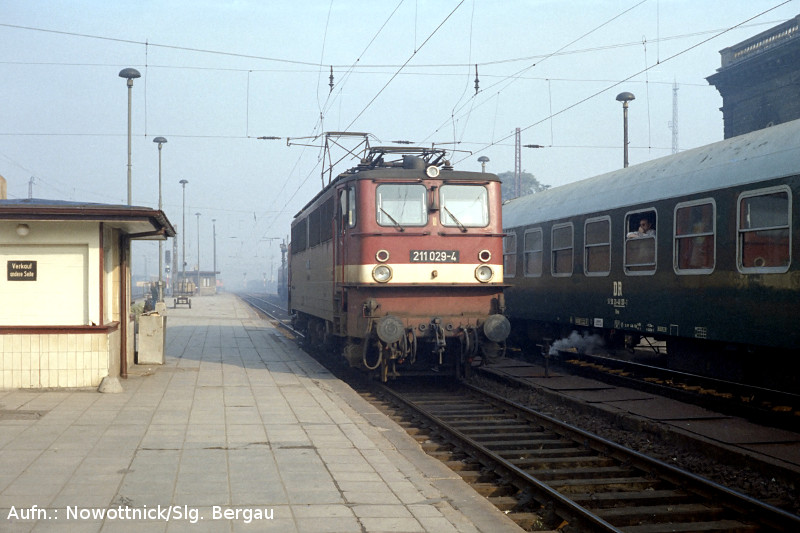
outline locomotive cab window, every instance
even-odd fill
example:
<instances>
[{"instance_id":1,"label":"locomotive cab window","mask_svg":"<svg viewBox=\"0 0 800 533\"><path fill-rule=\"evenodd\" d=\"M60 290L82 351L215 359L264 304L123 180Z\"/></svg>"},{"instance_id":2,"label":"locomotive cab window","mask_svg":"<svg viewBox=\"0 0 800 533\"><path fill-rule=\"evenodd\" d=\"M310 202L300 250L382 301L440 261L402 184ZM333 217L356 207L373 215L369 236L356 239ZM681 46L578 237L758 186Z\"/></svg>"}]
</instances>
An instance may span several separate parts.
<instances>
[{"instance_id":1,"label":"locomotive cab window","mask_svg":"<svg viewBox=\"0 0 800 533\"><path fill-rule=\"evenodd\" d=\"M406 226L424 226L427 222L427 206L426 202L427 190L424 185L416 184L382 184L377 187L376 194L376 218L379 225L384 226L393 226L401 230Z\"/></svg>"},{"instance_id":2,"label":"locomotive cab window","mask_svg":"<svg viewBox=\"0 0 800 533\"><path fill-rule=\"evenodd\" d=\"M609 274L611 262L610 249L611 226L609 217L604 217L599 219L590 219L586 221L584 230L585 234L584 267L586 276L603 276Z\"/></svg>"},{"instance_id":3,"label":"locomotive cab window","mask_svg":"<svg viewBox=\"0 0 800 533\"><path fill-rule=\"evenodd\" d=\"M355 227L356 221L356 208L355 187L348 187L339 191L340 217L340 230L342 231L347 228L351 228Z\"/></svg>"},{"instance_id":4,"label":"locomotive cab window","mask_svg":"<svg viewBox=\"0 0 800 533\"><path fill-rule=\"evenodd\" d=\"M652 210L627 213L625 223L626 232L624 259L625 272L632 275L653 274L656 269L656 238L657 234L656 219L656 212Z\"/></svg>"},{"instance_id":5,"label":"locomotive cab window","mask_svg":"<svg viewBox=\"0 0 800 533\"><path fill-rule=\"evenodd\" d=\"M542 275L543 253L543 233L541 227L536 229L528 230L524 233L524 275L527 277L539 277Z\"/></svg>"},{"instance_id":6,"label":"locomotive cab window","mask_svg":"<svg viewBox=\"0 0 800 533\"><path fill-rule=\"evenodd\" d=\"M715 205L711 199L681 204L675 208L675 226L673 258L676 274L707 274L713 271L715 264Z\"/></svg>"},{"instance_id":7,"label":"locomotive cab window","mask_svg":"<svg viewBox=\"0 0 800 533\"><path fill-rule=\"evenodd\" d=\"M573 272L573 227L571 223L565 224L554 225L552 229L551 266L551 274L555 277L564 277L571 276Z\"/></svg>"},{"instance_id":8,"label":"locomotive cab window","mask_svg":"<svg viewBox=\"0 0 800 533\"><path fill-rule=\"evenodd\" d=\"M503 237L503 259L504 277L516 277L516 233L510 233Z\"/></svg>"},{"instance_id":9,"label":"locomotive cab window","mask_svg":"<svg viewBox=\"0 0 800 533\"><path fill-rule=\"evenodd\" d=\"M738 239L737 248L739 269L746 273L779 273L788 271L790 261L791 239L790 223L791 215L791 194L788 187L778 187L757 191L751 191L740 195L738 205Z\"/></svg>"},{"instance_id":10,"label":"locomotive cab window","mask_svg":"<svg viewBox=\"0 0 800 533\"><path fill-rule=\"evenodd\" d=\"M461 228L472 227L486 227L489 222L488 191L484 186L476 185L443 185L440 189L441 221L444 226L452 226Z\"/></svg>"}]
</instances>

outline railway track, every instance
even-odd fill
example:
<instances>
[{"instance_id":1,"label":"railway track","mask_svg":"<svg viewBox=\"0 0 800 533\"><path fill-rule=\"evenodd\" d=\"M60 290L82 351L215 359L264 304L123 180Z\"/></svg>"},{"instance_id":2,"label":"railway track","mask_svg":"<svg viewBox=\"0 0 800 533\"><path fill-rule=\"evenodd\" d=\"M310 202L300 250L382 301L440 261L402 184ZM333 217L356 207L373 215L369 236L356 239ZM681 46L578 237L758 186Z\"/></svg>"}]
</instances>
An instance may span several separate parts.
<instances>
[{"instance_id":1,"label":"railway track","mask_svg":"<svg viewBox=\"0 0 800 533\"><path fill-rule=\"evenodd\" d=\"M708 408L714 411L755 421L761 424L793 431L800 431L800 394L711 378L637 362L624 360L608 356L581 354L563 354L556 366L582 376L595 378L612 384L641 390Z\"/></svg>"},{"instance_id":2,"label":"railway track","mask_svg":"<svg viewBox=\"0 0 800 533\"><path fill-rule=\"evenodd\" d=\"M562 531L622 531L632 533L652 533L672 531L800 531L799 517L571 426L469 385L444 388L412 386L401 388L381 387L380 394L387 401L412 411L418 426L422 419L430 432L447 437L451 451L436 450L453 467L480 484L488 469L505 482L505 488L481 491L492 499L499 499L509 515L527 528L556 527ZM462 458L454 460L453 453L460 453Z\"/></svg>"},{"instance_id":3,"label":"railway track","mask_svg":"<svg viewBox=\"0 0 800 533\"><path fill-rule=\"evenodd\" d=\"M276 297L264 294L246 293L242 293L237 295L254 308L268 317L284 330L291 333L294 337L299 338L304 337L301 333L292 328L291 323L291 318L288 314L285 308L285 302L280 302Z\"/></svg>"},{"instance_id":4,"label":"railway track","mask_svg":"<svg viewBox=\"0 0 800 533\"><path fill-rule=\"evenodd\" d=\"M800 531L800 517L565 424L475 387L461 386L442 389L429 384L420 392L416 380L411 384L398 381L393 389L375 384L353 385L379 404L417 439L426 452L444 461L478 491L526 530L557 529L561 531L622 531L634 533L656 533L664 531ZM272 300L261 295L240 295L243 299L275 321L277 325L295 335L285 311Z\"/></svg>"}]
</instances>

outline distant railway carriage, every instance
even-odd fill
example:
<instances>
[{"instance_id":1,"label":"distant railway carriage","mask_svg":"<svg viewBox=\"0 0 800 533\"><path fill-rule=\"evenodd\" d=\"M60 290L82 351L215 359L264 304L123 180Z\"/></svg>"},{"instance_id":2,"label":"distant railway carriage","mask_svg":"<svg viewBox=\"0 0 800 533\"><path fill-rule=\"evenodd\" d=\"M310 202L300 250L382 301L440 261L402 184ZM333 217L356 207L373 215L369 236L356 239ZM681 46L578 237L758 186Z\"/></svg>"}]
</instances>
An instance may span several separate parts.
<instances>
[{"instance_id":1,"label":"distant railway carriage","mask_svg":"<svg viewBox=\"0 0 800 533\"><path fill-rule=\"evenodd\" d=\"M506 280L512 285L506 292L507 311L515 331L527 331L531 339L560 339L575 331L600 334L610 345L637 342L642 335L667 340L667 359L674 367L732 378L761 371L767 361L754 358L755 348L768 347L774 363L779 363L795 380L800 342L800 160L800 121L794 121L514 200L504 205L505 239L504 258ZM653 227L649 235L639 229L641 225Z\"/></svg>"},{"instance_id":2,"label":"distant railway carriage","mask_svg":"<svg viewBox=\"0 0 800 533\"><path fill-rule=\"evenodd\" d=\"M510 325L504 316L500 182L494 174L456 171L444 159L442 150L373 148L359 166L338 176L297 214L292 224L289 260L289 305L296 327L307 333L308 343L342 353L351 365L378 372L383 381L394 374L421 371L459 372L476 354L487 358L502 352Z\"/></svg>"}]
</instances>

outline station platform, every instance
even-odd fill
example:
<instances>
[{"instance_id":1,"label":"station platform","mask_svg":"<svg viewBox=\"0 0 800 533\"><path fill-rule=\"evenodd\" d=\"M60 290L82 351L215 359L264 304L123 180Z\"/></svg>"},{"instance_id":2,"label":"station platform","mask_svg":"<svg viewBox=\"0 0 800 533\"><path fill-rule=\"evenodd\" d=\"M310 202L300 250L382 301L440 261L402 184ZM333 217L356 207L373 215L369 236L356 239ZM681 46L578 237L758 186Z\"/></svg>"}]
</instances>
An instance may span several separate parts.
<instances>
[{"instance_id":1,"label":"station platform","mask_svg":"<svg viewBox=\"0 0 800 533\"><path fill-rule=\"evenodd\" d=\"M93 390L0 390L0 532L216 532L263 531L298 532L514 532L522 530L435 458L428 457L407 433L284 337L236 296L225 294L193 298L192 308L168 309L165 365L136 366L122 383L125 392L104 395Z\"/></svg>"},{"instance_id":2,"label":"station platform","mask_svg":"<svg viewBox=\"0 0 800 533\"><path fill-rule=\"evenodd\" d=\"M551 369L547 371L541 364L503 358L484 368L485 372L531 386L545 394L554 405L565 404L577 411L591 414L617 428L634 432L647 431L651 434L691 448L703 449L712 456L715 452L721 460L747 460L747 466L770 476L778 475L795 480L800 474L800 433L769 427L737 417L725 415L705 408L634 389L610 384L596 379L560 373Z\"/></svg>"}]
</instances>

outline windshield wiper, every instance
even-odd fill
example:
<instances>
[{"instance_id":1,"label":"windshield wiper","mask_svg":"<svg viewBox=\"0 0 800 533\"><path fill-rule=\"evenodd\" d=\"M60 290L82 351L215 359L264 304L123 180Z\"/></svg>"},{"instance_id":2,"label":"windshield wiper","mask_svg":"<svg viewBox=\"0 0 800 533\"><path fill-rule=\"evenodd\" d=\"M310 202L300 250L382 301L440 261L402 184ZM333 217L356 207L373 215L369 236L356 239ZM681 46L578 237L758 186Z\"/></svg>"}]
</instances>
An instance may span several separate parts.
<instances>
[{"instance_id":1,"label":"windshield wiper","mask_svg":"<svg viewBox=\"0 0 800 533\"><path fill-rule=\"evenodd\" d=\"M443 208L455 222L458 226L462 232L467 232L467 229L458 219L446 206L442 206Z\"/></svg>"},{"instance_id":2,"label":"windshield wiper","mask_svg":"<svg viewBox=\"0 0 800 533\"><path fill-rule=\"evenodd\" d=\"M399 224L392 216L381 207L378 207L379 211L386 215L398 230L402 232L404 231L404 227Z\"/></svg>"}]
</instances>

